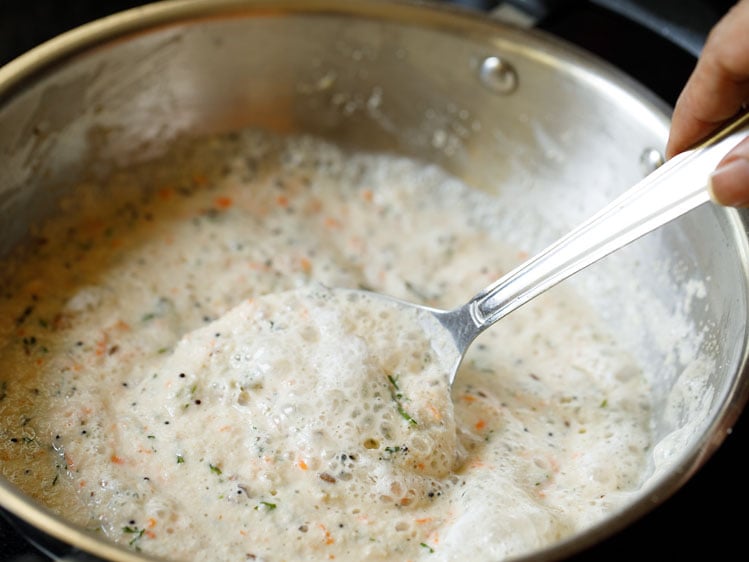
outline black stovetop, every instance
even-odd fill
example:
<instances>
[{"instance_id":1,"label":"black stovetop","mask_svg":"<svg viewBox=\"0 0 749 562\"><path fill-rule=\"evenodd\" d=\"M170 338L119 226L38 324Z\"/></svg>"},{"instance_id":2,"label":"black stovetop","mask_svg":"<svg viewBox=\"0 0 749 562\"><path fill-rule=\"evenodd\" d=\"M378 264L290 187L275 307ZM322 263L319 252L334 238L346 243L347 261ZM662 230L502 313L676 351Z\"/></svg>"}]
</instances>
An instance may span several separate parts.
<instances>
[{"instance_id":1,"label":"black stovetop","mask_svg":"<svg viewBox=\"0 0 749 562\"><path fill-rule=\"evenodd\" d=\"M574 558L571 562L654 560L731 560L745 557L735 554L744 551L744 537L749 527L743 508L749 499L748 484L742 479L748 473L741 460L749 447L749 413L744 413L721 447L698 473L674 496L636 523L607 541ZM624 19L610 9L613 2L570 0L565 8L541 20L539 27L598 54L642 82L668 103L673 104L695 61L693 52L669 42L629 19ZM144 3L136 0L25 0L0 0L0 66L45 40L85 22ZM4 518L0 516L0 562L46 562L54 559L28 543ZM731 1L686 1L691 4L700 4L695 28L699 31L707 30L731 5ZM650 0L649 4L667 9L681 10L685 0ZM451 0L472 8L496 6L496 0ZM524 0L514 4L534 5L534 1ZM550 5L563 4L558 2L546 2ZM668 61L666 73L663 61Z\"/></svg>"}]
</instances>

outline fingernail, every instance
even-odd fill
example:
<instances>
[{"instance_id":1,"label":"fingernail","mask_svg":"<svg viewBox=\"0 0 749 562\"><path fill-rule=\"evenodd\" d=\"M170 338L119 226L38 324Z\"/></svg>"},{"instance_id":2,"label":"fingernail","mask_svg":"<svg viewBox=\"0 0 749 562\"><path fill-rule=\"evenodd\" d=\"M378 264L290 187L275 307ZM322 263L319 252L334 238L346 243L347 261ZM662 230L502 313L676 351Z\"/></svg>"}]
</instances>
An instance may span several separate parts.
<instances>
[{"instance_id":1,"label":"fingernail","mask_svg":"<svg viewBox=\"0 0 749 562\"><path fill-rule=\"evenodd\" d=\"M742 158L737 158L721 166L710 175L708 181L708 190L711 198L714 202L726 206L740 207L749 206L749 161Z\"/></svg>"}]
</instances>

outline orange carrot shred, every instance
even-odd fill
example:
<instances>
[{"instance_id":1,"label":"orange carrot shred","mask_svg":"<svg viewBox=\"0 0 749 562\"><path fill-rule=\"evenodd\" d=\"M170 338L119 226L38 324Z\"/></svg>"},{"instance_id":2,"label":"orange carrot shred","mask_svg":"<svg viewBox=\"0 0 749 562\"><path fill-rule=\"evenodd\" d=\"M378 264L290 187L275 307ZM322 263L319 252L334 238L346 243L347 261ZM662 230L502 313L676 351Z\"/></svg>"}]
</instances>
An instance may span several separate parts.
<instances>
[{"instance_id":1,"label":"orange carrot shred","mask_svg":"<svg viewBox=\"0 0 749 562\"><path fill-rule=\"evenodd\" d=\"M229 197L225 196L218 196L214 201L215 206L221 209L226 209L230 208L233 204L233 200Z\"/></svg>"},{"instance_id":2,"label":"orange carrot shred","mask_svg":"<svg viewBox=\"0 0 749 562\"><path fill-rule=\"evenodd\" d=\"M338 228L341 226L339 221L336 219L332 217L329 217L325 218L324 223L327 228Z\"/></svg>"},{"instance_id":3,"label":"orange carrot shred","mask_svg":"<svg viewBox=\"0 0 749 562\"><path fill-rule=\"evenodd\" d=\"M334 543L335 541L331 534L323 524L318 524L319 528L324 532L325 536L325 544L329 545Z\"/></svg>"},{"instance_id":4,"label":"orange carrot shred","mask_svg":"<svg viewBox=\"0 0 749 562\"><path fill-rule=\"evenodd\" d=\"M434 405L430 404L427 406L435 420L442 420L442 414Z\"/></svg>"},{"instance_id":5,"label":"orange carrot shred","mask_svg":"<svg viewBox=\"0 0 749 562\"><path fill-rule=\"evenodd\" d=\"M300 260L300 264L301 268L304 273L308 273L310 272L312 268L312 264L310 260L306 257L302 257Z\"/></svg>"}]
</instances>

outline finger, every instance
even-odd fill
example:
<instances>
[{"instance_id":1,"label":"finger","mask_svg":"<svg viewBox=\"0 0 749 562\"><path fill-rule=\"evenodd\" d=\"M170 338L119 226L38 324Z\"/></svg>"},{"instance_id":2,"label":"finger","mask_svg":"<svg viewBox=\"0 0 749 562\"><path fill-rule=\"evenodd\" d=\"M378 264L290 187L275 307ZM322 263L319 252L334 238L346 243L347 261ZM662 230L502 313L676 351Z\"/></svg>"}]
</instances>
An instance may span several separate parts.
<instances>
[{"instance_id":1,"label":"finger","mask_svg":"<svg viewBox=\"0 0 749 562\"><path fill-rule=\"evenodd\" d=\"M743 141L724 157L710 177L708 184L711 199L722 205L740 207L749 207L749 138Z\"/></svg>"},{"instance_id":2,"label":"finger","mask_svg":"<svg viewBox=\"0 0 749 562\"><path fill-rule=\"evenodd\" d=\"M737 113L743 104L749 100L749 6L749 0L740 0L713 29L706 40L705 46L696 66L675 106L670 134L666 149L667 157L671 157L702 139L719 125Z\"/></svg>"}]
</instances>

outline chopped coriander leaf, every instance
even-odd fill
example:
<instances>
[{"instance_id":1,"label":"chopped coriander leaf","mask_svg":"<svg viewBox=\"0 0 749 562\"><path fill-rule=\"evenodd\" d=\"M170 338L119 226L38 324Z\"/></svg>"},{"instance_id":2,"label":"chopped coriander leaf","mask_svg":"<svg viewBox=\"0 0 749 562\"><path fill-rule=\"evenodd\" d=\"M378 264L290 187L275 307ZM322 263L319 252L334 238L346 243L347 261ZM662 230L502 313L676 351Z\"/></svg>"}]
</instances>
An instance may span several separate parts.
<instances>
[{"instance_id":1,"label":"chopped coriander leaf","mask_svg":"<svg viewBox=\"0 0 749 562\"><path fill-rule=\"evenodd\" d=\"M262 507L269 511L277 508L277 504L269 502L264 501L260 501L259 505L255 506L254 510L258 510Z\"/></svg>"},{"instance_id":2,"label":"chopped coriander leaf","mask_svg":"<svg viewBox=\"0 0 749 562\"><path fill-rule=\"evenodd\" d=\"M402 400L404 397L399 388L397 381L397 377L390 375L386 375L391 385L390 391L392 400L396 403L397 410L403 419L412 425L418 425L417 421L407 412L403 406Z\"/></svg>"}]
</instances>

